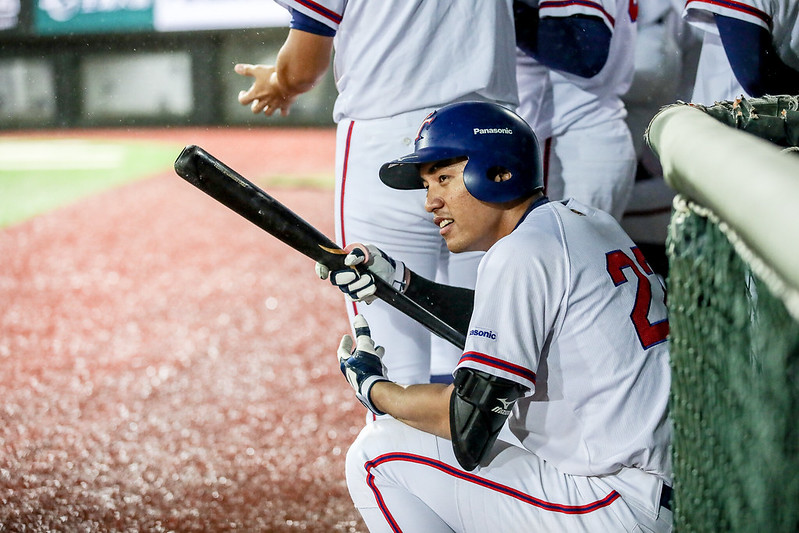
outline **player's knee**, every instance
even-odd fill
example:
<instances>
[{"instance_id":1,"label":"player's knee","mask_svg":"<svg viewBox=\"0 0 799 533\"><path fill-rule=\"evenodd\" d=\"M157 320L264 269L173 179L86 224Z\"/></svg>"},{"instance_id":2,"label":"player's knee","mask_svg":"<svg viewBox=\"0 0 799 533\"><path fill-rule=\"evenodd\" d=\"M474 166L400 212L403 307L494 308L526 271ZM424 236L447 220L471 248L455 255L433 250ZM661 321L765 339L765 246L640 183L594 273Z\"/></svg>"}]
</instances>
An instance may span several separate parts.
<instances>
[{"instance_id":1,"label":"player's knee","mask_svg":"<svg viewBox=\"0 0 799 533\"><path fill-rule=\"evenodd\" d=\"M356 480L365 476L365 464L369 460L361 443L364 430L362 430L360 434L347 451L345 465L348 485L351 477Z\"/></svg>"},{"instance_id":2,"label":"player's knee","mask_svg":"<svg viewBox=\"0 0 799 533\"><path fill-rule=\"evenodd\" d=\"M367 476L375 474L374 466L388 462L393 463L387 456L392 456L397 453L410 453L440 459L439 439L432 435L415 429L391 417L382 417L364 427L348 450L346 457L346 473L348 485L352 494L352 487L361 485L367 488ZM451 446L447 440L445 446Z\"/></svg>"},{"instance_id":3,"label":"player's knee","mask_svg":"<svg viewBox=\"0 0 799 533\"><path fill-rule=\"evenodd\" d=\"M403 442L402 433L408 427L398 421L387 417L368 424L364 427L348 450L346 456L346 474L349 486L351 479L353 483L365 483L368 472L368 463L387 453L397 451L398 443Z\"/></svg>"},{"instance_id":4,"label":"player's knee","mask_svg":"<svg viewBox=\"0 0 799 533\"><path fill-rule=\"evenodd\" d=\"M347 451L345 465L346 481L351 498L356 507L367 507L374 504L374 495L367 482L369 474L369 462L380 454L374 452L376 436L373 429L374 424L367 424Z\"/></svg>"}]
</instances>

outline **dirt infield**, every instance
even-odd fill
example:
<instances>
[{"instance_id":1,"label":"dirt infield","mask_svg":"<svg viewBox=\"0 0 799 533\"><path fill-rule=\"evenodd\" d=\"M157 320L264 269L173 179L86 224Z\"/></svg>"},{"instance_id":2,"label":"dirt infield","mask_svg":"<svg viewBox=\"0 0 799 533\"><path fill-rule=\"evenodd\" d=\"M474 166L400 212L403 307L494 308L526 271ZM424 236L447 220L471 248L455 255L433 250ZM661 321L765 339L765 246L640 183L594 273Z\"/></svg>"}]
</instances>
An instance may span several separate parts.
<instances>
[{"instance_id":1,"label":"dirt infield","mask_svg":"<svg viewBox=\"0 0 799 533\"><path fill-rule=\"evenodd\" d=\"M91 198L0 232L0 531L366 531L350 501L343 477L344 453L361 426L363 414L333 359L340 335L348 329L341 293L313 276L313 263L168 172ZM201 145L247 177L279 173L333 174L333 131L238 130L127 131L127 136ZM332 235L332 189L266 188L273 195L328 235ZM108 136L110 132L80 132L84 135Z\"/></svg>"}]
</instances>

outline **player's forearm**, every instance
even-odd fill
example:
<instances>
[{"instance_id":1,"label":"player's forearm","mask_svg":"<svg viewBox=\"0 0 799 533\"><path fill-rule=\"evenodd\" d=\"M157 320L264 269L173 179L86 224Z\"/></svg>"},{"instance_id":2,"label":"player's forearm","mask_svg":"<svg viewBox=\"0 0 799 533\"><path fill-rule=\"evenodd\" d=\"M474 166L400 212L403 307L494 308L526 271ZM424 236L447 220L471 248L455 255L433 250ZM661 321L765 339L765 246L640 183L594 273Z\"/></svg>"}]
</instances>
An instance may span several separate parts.
<instances>
[{"instance_id":1,"label":"player's forearm","mask_svg":"<svg viewBox=\"0 0 799 533\"><path fill-rule=\"evenodd\" d=\"M325 73L329 66L333 43L332 37L318 35L299 30L292 29L278 54L276 62L276 70L278 83L282 91L288 96L295 96L311 90Z\"/></svg>"},{"instance_id":2,"label":"player's forearm","mask_svg":"<svg viewBox=\"0 0 799 533\"><path fill-rule=\"evenodd\" d=\"M370 393L372 402L382 411L411 426L446 439L450 439L449 410L450 399L453 389L451 385L435 384L425 384L404 386L391 382L379 382L374 385Z\"/></svg>"}]
</instances>

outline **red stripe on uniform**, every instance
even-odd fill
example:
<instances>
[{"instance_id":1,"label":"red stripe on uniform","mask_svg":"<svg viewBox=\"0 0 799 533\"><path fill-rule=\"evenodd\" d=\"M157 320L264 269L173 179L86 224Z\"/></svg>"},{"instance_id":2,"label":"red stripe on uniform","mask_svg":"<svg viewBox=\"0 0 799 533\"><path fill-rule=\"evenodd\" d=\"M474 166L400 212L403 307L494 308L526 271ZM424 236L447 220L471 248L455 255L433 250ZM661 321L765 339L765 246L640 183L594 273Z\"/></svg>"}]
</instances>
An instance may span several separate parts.
<instances>
[{"instance_id":1,"label":"red stripe on uniform","mask_svg":"<svg viewBox=\"0 0 799 533\"><path fill-rule=\"evenodd\" d=\"M407 453L397 452L382 455L364 464L367 475L366 481L374 494L376 502L392 531L397 532L402 531L389 509L375 481L374 470L382 464L398 461L412 463L430 467L440 472L513 498L519 501L546 511L574 515L587 514L608 506L621 497L614 489L601 499L581 505L569 505L553 503L533 496L513 488L464 471L445 462L423 456Z\"/></svg>"},{"instance_id":2,"label":"red stripe on uniform","mask_svg":"<svg viewBox=\"0 0 799 533\"><path fill-rule=\"evenodd\" d=\"M697 1L699 1L704 4L727 8L731 10L740 12L760 19L771 28L773 24L773 18L766 13L751 6L749 6L733 0L687 0L686 4L686 8L691 4Z\"/></svg>"},{"instance_id":3,"label":"red stripe on uniform","mask_svg":"<svg viewBox=\"0 0 799 533\"><path fill-rule=\"evenodd\" d=\"M348 169L348 162L354 125L354 121L351 121L348 130L346 138L342 172L341 187L339 201L340 210L339 217L340 221L341 243L342 248L346 248L347 244L344 223L344 201L346 184ZM356 316L358 313L356 303L352 302L353 311Z\"/></svg>"},{"instance_id":4,"label":"red stripe on uniform","mask_svg":"<svg viewBox=\"0 0 799 533\"><path fill-rule=\"evenodd\" d=\"M543 173L544 193L546 196L547 192L549 174L551 153L552 137L548 137L545 141L544 145L543 162Z\"/></svg>"},{"instance_id":5,"label":"red stripe on uniform","mask_svg":"<svg viewBox=\"0 0 799 533\"><path fill-rule=\"evenodd\" d=\"M340 24L343 16L311 0L296 0L298 4L302 5L320 15L337 24Z\"/></svg>"},{"instance_id":6,"label":"red stripe on uniform","mask_svg":"<svg viewBox=\"0 0 799 533\"><path fill-rule=\"evenodd\" d=\"M476 352L467 352L462 355L459 362L470 361L485 365L493 368L511 373L535 384L536 382L536 373L524 367L484 354Z\"/></svg>"}]
</instances>

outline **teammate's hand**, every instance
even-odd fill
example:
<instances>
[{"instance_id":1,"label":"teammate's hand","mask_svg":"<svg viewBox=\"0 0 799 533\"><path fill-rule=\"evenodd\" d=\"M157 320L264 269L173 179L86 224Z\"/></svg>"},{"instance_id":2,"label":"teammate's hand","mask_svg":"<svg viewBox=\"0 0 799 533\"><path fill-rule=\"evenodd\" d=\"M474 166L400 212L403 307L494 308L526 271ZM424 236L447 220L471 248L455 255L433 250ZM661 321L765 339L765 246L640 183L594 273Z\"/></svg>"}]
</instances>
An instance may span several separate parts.
<instances>
[{"instance_id":1,"label":"teammate's hand","mask_svg":"<svg viewBox=\"0 0 799 533\"><path fill-rule=\"evenodd\" d=\"M381 381L388 381L382 359L384 348L379 346L375 347L368 325L363 315L357 315L353 323L356 335L356 345L353 353L353 338L349 335L344 335L337 352L341 371L354 390L357 398L367 409L378 415L384 414L371 402L370 391L374 384Z\"/></svg>"},{"instance_id":2,"label":"teammate's hand","mask_svg":"<svg viewBox=\"0 0 799 533\"><path fill-rule=\"evenodd\" d=\"M339 287L352 301L370 303L376 299L375 293L376 289L374 276L377 276L400 292L404 292L407 284L406 275L408 273L403 262L395 260L373 245L366 245L356 244L351 246L348 254L345 258L345 264L350 267L365 266L366 270L358 270L354 268L330 272L328 268L320 263L316 263L316 272L322 280L330 277L331 283Z\"/></svg>"},{"instance_id":3,"label":"teammate's hand","mask_svg":"<svg viewBox=\"0 0 799 533\"><path fill-rule=\"evenodd\" d=\"M250 106L253 113L258 114L262 112L269 117L279 110L282 116L289 115L289 110L297 96L288 94L279 81L275 65L256 65L240 63L235 65L234 69L237 74L254 78L252 86L246 91L240 91L238 98L239 103Z\"/></svg>"}]
</instances>

